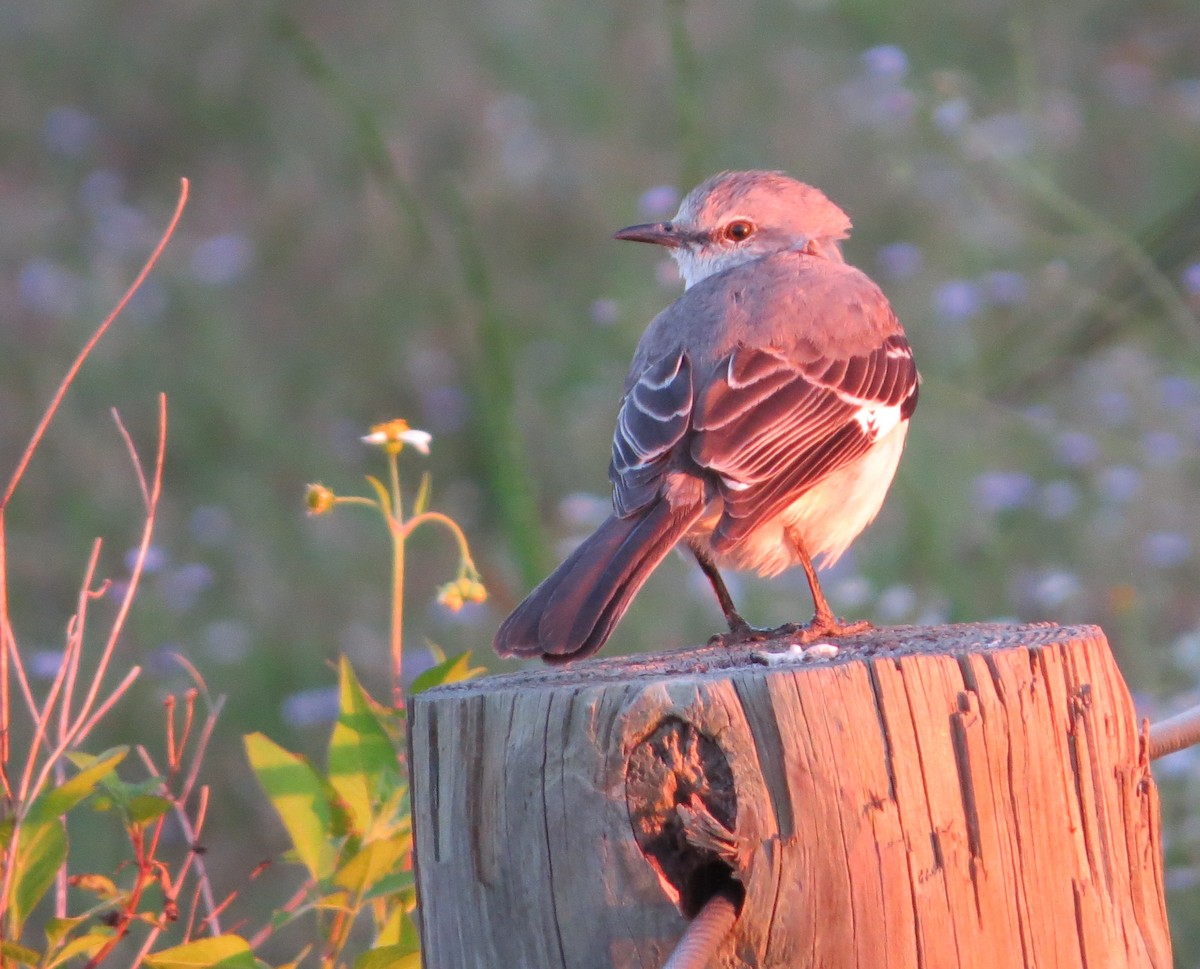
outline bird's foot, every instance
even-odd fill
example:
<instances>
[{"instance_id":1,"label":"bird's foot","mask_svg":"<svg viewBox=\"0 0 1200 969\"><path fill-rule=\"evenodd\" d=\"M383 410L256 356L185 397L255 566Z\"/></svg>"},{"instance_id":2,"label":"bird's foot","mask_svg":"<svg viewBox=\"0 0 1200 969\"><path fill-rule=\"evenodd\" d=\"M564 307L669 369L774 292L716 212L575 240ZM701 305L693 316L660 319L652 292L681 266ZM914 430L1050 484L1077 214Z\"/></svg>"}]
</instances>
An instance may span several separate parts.
<instances>
[{"instance_id":1,"label":"bird's foot","mask_svg":"<svg viewBox=\"0 0 1200 969\"><path fill-rule=\"evenodd\" d=\"M870 622L864 620L852 622L846 622L831 614L823 615L818 613L808 624L789 623L767 631L764 638L771 639L787 637L791 642L801 645L808 645L823 639L834 639L868 631L874 628Z\"/></svg>"},{"instance_id":2,"label":"bird's foot","mask_svg":"<svg viewBox=\"0 0 1200 969\"><path fill-rule=\"evenodd\" d=\"M713 635L707 645L730 648L740 645L767 641L786 637L793 643L804 646L825 639L838 638L868 631L875 627L869 622L864 620L852 622L843 621L831 613L823 615L819 613L808 623L788 623L772 628L763 628L752 626L736 613L729 617L729 632Z\"/></svg>"},{"instance_id":3,"label":"bird's foot","mask_svg":"<svg viewBox=\"0 0 1200 969\"><path fill-rule=\"evenodd\" d=\"M729 648L747 643L760 642L773 637L777 630L760 628L750 625L738 613L734 613L727 618L729 625L729 632L712 635L708 641L708 646L722 646Z\"/></svg>"}]
</instances>

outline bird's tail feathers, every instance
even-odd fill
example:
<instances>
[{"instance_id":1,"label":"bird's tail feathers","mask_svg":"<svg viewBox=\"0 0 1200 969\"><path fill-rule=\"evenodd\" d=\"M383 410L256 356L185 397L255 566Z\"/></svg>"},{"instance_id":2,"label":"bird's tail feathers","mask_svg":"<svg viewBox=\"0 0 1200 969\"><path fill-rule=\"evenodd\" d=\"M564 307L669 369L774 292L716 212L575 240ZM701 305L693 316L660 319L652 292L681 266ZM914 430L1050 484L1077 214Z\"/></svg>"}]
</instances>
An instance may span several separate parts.
<instances>
[{"instance_id":1,"label":"bird's tail feathers","mask_svg":"<svg viewBox=\"0 0 1200 969\"><path fill-rule=\"evenodd\" d=\"M527 657L542 656L547 662L563 662L591 655L602 646L649 575L700 515L702 506L674 508L662 497L645 509L624 519L612 514L572 554L525 599L501 625L493 643L499 654Z\"/></svg>"}]
</instances>

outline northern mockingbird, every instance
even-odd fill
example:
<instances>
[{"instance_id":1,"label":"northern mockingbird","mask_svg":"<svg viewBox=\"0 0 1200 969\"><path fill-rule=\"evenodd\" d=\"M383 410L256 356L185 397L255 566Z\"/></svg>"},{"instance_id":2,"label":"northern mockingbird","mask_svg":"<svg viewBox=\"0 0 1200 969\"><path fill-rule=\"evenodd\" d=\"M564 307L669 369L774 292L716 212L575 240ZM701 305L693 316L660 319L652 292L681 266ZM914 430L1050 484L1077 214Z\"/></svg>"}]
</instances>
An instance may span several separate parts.
<instances>
[{"instance_id":1,"label":"northern mockingbird","mask_svg":"<svg viewBox=\"0 0 1200 969\"><path fill-rule=\"evenodd\" d=\"M881 290L864 274L844 262L839 241L849 235L850 219L818 190L774 171L741 171L714 175L687 195L672 221L621 228L614 237L665 246L679 266L687 291L651 321L635 352L617 419L609 475L613 485L613 513L502 623L493 643L500 654L564 661L590 655L602 646L651 572L679 541L686 543L711 582L729 626L728 642L788 632L803 642L860 631L867 623L847 624L833 616L819 585L812 559L831 566L878 513L899 462L910 417L917 403L919 379L904 332ZM756 631L738 613L717 569L726 566L772 576L797 563L805 570L816 608L812 622Z\"/></svg>"}]
</instances>

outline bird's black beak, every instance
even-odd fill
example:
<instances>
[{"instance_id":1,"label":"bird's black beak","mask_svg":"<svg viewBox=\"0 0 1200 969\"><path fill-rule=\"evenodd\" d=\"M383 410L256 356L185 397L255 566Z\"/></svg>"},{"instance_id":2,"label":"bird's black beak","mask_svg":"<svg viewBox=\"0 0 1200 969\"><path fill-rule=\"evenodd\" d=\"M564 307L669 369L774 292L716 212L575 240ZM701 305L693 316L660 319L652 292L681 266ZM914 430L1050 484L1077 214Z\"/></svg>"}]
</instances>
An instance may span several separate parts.
<instances>
[{"instance_id":1,"label":"bird's black beak","mask_svg":"<svg viewBox=\"0 0 1200 969\"><path fill-rule=\"evenodd\" d=\"M680 248L690 241L689 236L675 224L669 222L638 224L623 228L614 233L614 238L620 240L635 241L660 245L672 248Z\"/></svg>"}]
</instances>

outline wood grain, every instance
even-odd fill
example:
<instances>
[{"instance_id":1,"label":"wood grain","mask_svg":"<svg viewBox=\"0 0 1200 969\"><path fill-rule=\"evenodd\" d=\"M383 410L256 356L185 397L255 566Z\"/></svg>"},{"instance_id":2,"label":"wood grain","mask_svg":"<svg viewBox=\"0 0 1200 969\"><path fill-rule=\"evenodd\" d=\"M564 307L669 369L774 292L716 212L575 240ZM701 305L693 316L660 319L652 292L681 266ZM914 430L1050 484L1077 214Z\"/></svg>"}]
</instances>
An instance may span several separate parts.
<instances>
[{"instance_id":1,"label":"wood grain","mask_svg":"<svg viewBox=\"0 0 1200 969\"><path fill-rule=\"evenodd\" d=\"M1163 894L1158 799L1130 698L1101 631L1094 627L964 625L883 629L842 640L837 658L764 665L754 653L782 649L785 642L731 650L707 647L525 671L431 690L411 700L411 754L420 926L427 969L518 967L525 969L661 968L690 915L718 885L735 882L745 894L737 924L712 965L727 967L1161 967L1172 965Z\"/></svg>"}]
</instances>

